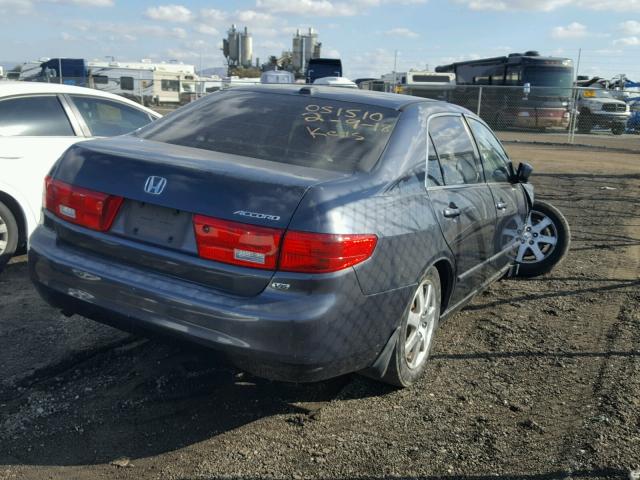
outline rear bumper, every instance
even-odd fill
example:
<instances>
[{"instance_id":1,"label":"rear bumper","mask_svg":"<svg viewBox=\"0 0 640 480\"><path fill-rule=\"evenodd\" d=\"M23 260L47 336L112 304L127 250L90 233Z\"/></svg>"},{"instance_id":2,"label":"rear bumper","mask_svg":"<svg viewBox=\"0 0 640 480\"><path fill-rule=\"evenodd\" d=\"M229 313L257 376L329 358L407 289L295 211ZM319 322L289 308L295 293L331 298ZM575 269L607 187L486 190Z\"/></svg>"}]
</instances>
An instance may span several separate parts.
<instances>
[{"instance_id":1,"label":"rear bumper","mask_svg":"<svg viewBox=\"0 0 640 480\"><path fill-rule=\"evenodd\" d=\"M372 364L393 331L411 294L411 287L371 296L363 295L352 269L323 276L314 292L281 291L268 287L259 295L248 297L228 295L207 287L129 265L77 249L58 241L53 230L40 225L32 235L29 262L32 281L44 299L54 307L129 331L152 332L181 337L226 353L246 369L265 377L287 381L316 381L363 369Z\"/></svg>"}]
</instances>

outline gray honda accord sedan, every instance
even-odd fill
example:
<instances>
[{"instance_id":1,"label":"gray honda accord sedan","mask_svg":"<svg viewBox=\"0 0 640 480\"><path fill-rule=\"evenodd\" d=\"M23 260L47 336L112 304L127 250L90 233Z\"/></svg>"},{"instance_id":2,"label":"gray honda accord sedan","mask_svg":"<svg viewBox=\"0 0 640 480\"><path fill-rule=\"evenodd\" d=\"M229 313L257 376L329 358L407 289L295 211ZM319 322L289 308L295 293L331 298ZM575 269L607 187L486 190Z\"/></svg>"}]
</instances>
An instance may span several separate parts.
<instances>
[{"instance_id":1,"label":"gray honda accord sedan","mask_svg":"<svg viewBox=\"0 0 640 480\"><path fill-rule=\"evenodd\" d=\"M315 381L351 372L361 372L398 386L412 385L424 371L438 325L488 285L510 273L531 276L547 272L563 258L569 246L569 229L561 213L545 202L535 201L526 163L514 168L498 140L482 120L459 106L416 97L324 87L290 85L237 88L214 93L128 136L76 144L63 155L46 178L42 222L30 240L30 275L43 298L67 315L77 314L127 330L171 334L224 352L243 369L264 377L288 381Z\"/></svg>"}]
</instances>

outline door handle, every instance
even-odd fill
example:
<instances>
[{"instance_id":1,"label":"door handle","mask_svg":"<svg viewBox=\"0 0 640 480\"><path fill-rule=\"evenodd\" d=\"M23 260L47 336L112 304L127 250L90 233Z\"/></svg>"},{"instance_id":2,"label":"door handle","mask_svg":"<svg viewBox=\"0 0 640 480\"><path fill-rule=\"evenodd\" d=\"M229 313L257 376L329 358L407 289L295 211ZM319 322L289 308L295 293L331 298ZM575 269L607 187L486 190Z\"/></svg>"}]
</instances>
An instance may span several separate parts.
<instances>
[{"instance_id":1,"label":"door handle","mask_svg":"<svg viewBox=\"0 0 640 480\"><path fill-rule=\"evenodd\" d=\"M499 210L505 210L507 207L507 203L501 200L496 203L496 208Z\"/></svg>"},{"instance_id":2,"label":"door handle","mask_svg":"<svg viewBox=\"0 0 640 480\"><path fill-rule=\"evenodd\" d=\"M459 216L460 216L461 212L459 208L453 202L451 203L450 203L448 207L443 210L443 214L445 218L455 218Z\"/></svg>"},{"instance_id":3,"label":"door handle","mask_svg":"<svg viewBox=\"0 0 640 480\"><path fill-rule=\"evenodd\" d=\"M19 156L0 156L0 159L13 160L21 159L23 157Z\"/></svg>"}]
</instances>

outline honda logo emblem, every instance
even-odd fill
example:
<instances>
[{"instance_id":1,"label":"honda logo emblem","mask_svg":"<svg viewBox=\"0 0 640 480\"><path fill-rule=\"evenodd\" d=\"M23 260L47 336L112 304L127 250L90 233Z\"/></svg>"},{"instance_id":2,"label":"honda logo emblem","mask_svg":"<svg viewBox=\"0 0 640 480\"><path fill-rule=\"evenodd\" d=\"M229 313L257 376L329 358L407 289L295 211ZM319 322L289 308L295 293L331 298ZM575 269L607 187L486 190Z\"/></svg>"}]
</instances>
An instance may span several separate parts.
<instances>
[{"instance_id":1,"label":"honda logo emblem","mask_svg":"<svg viewBox=\"0 0 640 480\"><path fill-rule=\"evenodd\" d=\"M167 179L162 177L156 176L151 176L147 178L145 183L144 190L147 194L160 195L163 191L167 183Z\"/></svg>"}]
</instances>

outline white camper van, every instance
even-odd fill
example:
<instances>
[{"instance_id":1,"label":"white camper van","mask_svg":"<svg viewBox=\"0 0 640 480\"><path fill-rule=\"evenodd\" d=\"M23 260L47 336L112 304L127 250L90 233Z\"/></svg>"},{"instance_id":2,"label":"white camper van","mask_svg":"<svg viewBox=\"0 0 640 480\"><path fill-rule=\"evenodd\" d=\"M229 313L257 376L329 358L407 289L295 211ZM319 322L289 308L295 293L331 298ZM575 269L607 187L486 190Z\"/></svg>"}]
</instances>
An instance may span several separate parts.
<instances>
[{"instance_id":1,"label":"white camper van","mask_svg":"<svg viewBox=\"0 0 640 480\"><path fill-rule=\"evenodd\" d=\"M428 71L409 71L407 72L401 72L389 73L382 76L387 91L447 101L450 97L450 93L456 88L456 75L453 73L440 73Z\"/></svg>"},{"instance_id":2,"label":"white camper van","mask_svg":"<svg viewBox=\"0 0 640 480\"><path fill-rule=\"evenodd\" d=\"M186 103L198 94L196 87L197 78L194 66L178 63L152 63L144 60L140 62L88 62L88 86L127 97L146 105L172 105Z\"/></svg>"}]
</instances>

